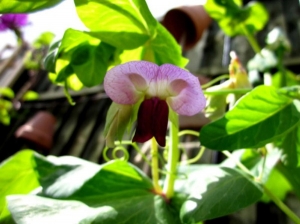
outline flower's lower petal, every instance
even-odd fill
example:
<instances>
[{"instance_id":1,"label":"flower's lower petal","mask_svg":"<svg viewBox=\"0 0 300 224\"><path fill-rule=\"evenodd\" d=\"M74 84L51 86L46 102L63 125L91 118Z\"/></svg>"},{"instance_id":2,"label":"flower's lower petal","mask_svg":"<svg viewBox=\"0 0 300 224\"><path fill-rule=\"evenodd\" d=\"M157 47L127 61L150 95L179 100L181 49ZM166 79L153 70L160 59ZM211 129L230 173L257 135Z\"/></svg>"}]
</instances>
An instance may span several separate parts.
<instances>
[{"instance_id":1,"label":"flower's lower petal","mask_svg":"<svg viewBox=\"0 0 300 224\"><path fill-rule=\"evenodd\" d=\"M148 87L149 83L153 80L156 75L157 71L159 67L155 64L145 61L133 61L114 67L108 71L105 77L104 82L104 88L108 96L115 102L121 104L133 104L139 101L145 94L145 92Z\"/></svg>"},{"instance_id":2,"label":"flower's lower petal","mask_svg":"<svg viewBox=\"0 0 300 224\"><path fill-rule=\"evenodd\" d=\"M155 115L153 118L153 133L156 140L159 145L163 147L166 145L166 135L168 122L168 118L169 110L166 101L162 100L158 100L155 107Z\"/></svg>"},{"instance_id":3,"label":"flower's lower petal","mask_svg":"<svg viewBox=\"0 0 300 224\"><path fill-rule=\"evenodd\" d=\"M137 125L136 129L135 134L132 140L134 142L138 142L143 143L147 141L153 137L152 122L153 112L153 104L152 99L147 99L149 100L144 100L141 104L139 108L138 114Z\"/></svg>"},{"instance_id":4,"label":"flower's lower petal","mask_svg":"<svg viewBox=\"0 0 300 224\"><path fill-rule=\"evenodd\" d=\"M159 79L165 79L162 77L168 77L168 81L169 83L168 88L168 92L172 95L166 99L171 108L179 114L184 115L191 116L196 114L206 107L206 100L202 92L199 80L197 77L185 70L169 64L165 64L160 67L158 75L157 82L159 82Z\"/></svg>"},{"instance_id":5,"label":"flower's lower petal","mask_svg":"<svg viewBox=\"0 0 300 224\"><path fill-rule=\"evenodd\" d=\"M150 98L152 99L147 99L142 102L139 109L138 114L137 126L135 134L132 141L134 142L138 142L142 143L147 141L154 137L160 146L164 147L166 143L166 136L168 120L168 106L166 102L157 98Z\"/></svg>"}]
</instances>

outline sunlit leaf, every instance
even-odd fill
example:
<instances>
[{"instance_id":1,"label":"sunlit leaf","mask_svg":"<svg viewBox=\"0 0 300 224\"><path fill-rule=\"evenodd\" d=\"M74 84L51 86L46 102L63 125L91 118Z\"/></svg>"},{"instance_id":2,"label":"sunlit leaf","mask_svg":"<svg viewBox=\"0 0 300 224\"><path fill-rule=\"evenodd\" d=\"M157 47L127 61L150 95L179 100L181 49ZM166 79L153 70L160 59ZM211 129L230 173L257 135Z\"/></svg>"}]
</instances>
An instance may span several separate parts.
<instances>
[{"instance_id":1,"label":"sunlit leaf","mask_svg":"<svg viewBox=\"0 0 300 224\"><path fill-rule=\"evenodd\" d=\"M173 64L178 66L184 68L188 62L188 60L182 56L181 48L176 41L172 35L160 24L158 24L157 29L157 34L155 38L150 43L150 45L153 50L154 54L155 62L159 65L167 63Z\"/></svg>"},{"instance_id":2,"label":"sunlit leaf","mask_svg":"<svg viewBox=\"0 0 300 224\"><path fill-rule=\"evenodd\" d=\"M285 166L281 163L280 162L277 166L277 168L284 176L287 180L288 180L292 187L294 192L298 197L300 200L300 174L299 176L300 171L300 167L294 168L296 167L289 167Z\"/></svg>"},{"instance_id":3,"label":"sunlit leaf","mask_svg":"<svg viewBox=\"0 0 300 224\"><path fill-rule=\"evenodd\" d=\"M239 100L233 109L226 113L224 117L209 124L204 126L201 130L200 139L202 145L215 150L233 150L245 148L256 148L261 147L270 142L286 134L299 124L300 120L300 104L299 102L279 93L274 87L268 86L259 86Z\"/></svg>"},{"instance_id":4,"label":"sunlit leaf","mask_svg":"<svg viewBox=\"0 0 300 224\"><path fill-rule=\"evenodd\" d=\"M36 11L49 8L59 4L60 3L64 1L62 0L38 0L40 1L34 0L1 0L0 3L0 13L24 13Z\"/></svg>"},{"instance_id":5,"label":"sunlit leaf","mask_svg":"<svg viewBox=\"0 0 300 224\"><path fill-rule=\"evenodd\" d=\"M265 183L265 187L269 189L272 193L273 194L279 198L280 200L284 201L286 197L287 193L288 193L292 190L292 186L291 185L285 177L284 177L275 167L270 174L268 181ZM269 197L265 194L264 194L261 200L264 202L269 202L271 201Z\"/></svg>"},{"instance_id":6,"label":"sunlit leaf","mask_svg":"<svg viewBox=\"0 0 300 224\"><path fill-rule=\"evenodd\" d=\"M176 41L172 35L159 23L157 26L157 34L154 39L150 40L148 43L141 47L137 48L133 50L125 50L120 56L122 64L123 63L134 60L143 60L155 62L156 64L161 65L167 63L173 64L178 66L184 68L189 60L182 56L182 52L181 48Z\"/></svg>"},{"instance_id":7,"label":"sunlit leaf","mask_svg":"<svg viewBox=\"0 0 300 224\"><path fill-rule=\"evenodd\" d=\"M56 61L59 48L61 41L57 41L51 45L45 58L43 63L46 70L49 72L55 73L56 71Z\"/></svg>"},{"instance_id":8,"label":"sunlit leaf","mask_svg":"<svg viewBox=\"0 0 300 224\"><path fill-rule=\"evenodd\" d=\"M208 0L205 5L205 8L209 15L217 21L222 29L226 34L230 36L241 35L246 35L249 33L253 34L260 30L264 27L268 20L268 12L262 4L258 2L252 2L248 3L245 7L241 7L236 1L230 0L222 1L224 0Z\"/></svg>"},{"instance_id":9,"label":"sunlit leaf","mask_svg":"<svg viewBox=\"0 0 300 224\"><path fill-rule=\"evenodd\" d=\"M10 214L6 207L6 203L5 198L7 195L14 194L26 194L28 193L40 185L38 179L38 175L35 171L35 167L36 165L33 159L34 152L29 150L20 151L20 152L9 158L0 164L0 221L6 218Z\"/></svg>"},{"instance_id":10,"label":"sunlit leaf","mask_svg":"<svg viewBox=\"0 0 300 224\"><path fill-rule=\"evenodd\" d=\"M215 218L229 214L239 210L256 202L261 198L262 194L260 187L242 173L234 169L212 165L193 165L190 173L188 172L189 166L186 170L188 175L187 179L178 182L176 188L181 192L185 192L189 194L188 198L183 204L180 212L180 216L183 223L198 223L198 222Z\"/></svg>"},{"instance_id":11,"label":"sunlit leaf","mask_svg":"<svg viewBox=\"0 0 300 224\"><path fill-rule=\"evenodd\" d=\"M136 224L143 223L150 224L154 223L175 224L180 223L179 218L178 211L173 203L166 203L164 198L151 192L152 184L150 180L140 170L124 161L112 161L102 166L76 158L68 156L59 158L55 157L43 158L45 157L35 157L37 165L37 171L42 178L40 180L44 190L37 196L32 195L24 196L16 195L8 197L9 208L16 222L29 223L46 223L50 221L59 223L67 221L69 223L125 223Z\"/></svg>"},{"instance_id":12,"label":"sunlit leaf","mask_svg":"<svg viewBox=\"0 0 300 224\"><path fill-rule=\"evenodd\" d=\"M53 40L55 36L54 33L50 32L45 32L43 33L34 41L33 45L35 48L39 48L43 46L49 46Z\"/></svg>"},{"instance_id":13,"label":"sunlit leaf","mask_svg":"<svg viewBox=\"0 0 300 224\"><path fill-rule=\"evenodd\" d=\"M136 114L137 106L129 105L122 105L112 102L112 103L108 111L105 124L104 133L106 137L106 145L109 147L114 147L114 141L122 141L122 138L126 130L129 130L129 125L136 120L136 116L133 115Z\"/></svg>"},{"instance_id":14,"label":"sunlit leaf","mask_svg":"<svg viewBox=\"0 0 300 224\"><path fill-rule=\"evenodd\" d=\"M39 98L39 94L37 92L33 91L29 90L31 91L27 91L22 98L22 100L29 101L33 100L37 100Z\"/></svg>"},{"instance_id":15,"label":"sunlit leaf","mask_svg":"<svg viewBox=\"0 0 300 224\"><path fill-rule=\"evenodd\" d=\"M143 0L121 0L116 2L107 0L75 0L76 8L79 17L83 22L91 31L91 33L110 45L123 49L132 49L140 46L155 35L155 29L157 22L150 12L145 1Z\"/></svg>"},{"instance_id":16,"label":"sunlit leaf","mask_svg":"<svg viewBox=\"0 0 300 224\"><path fill-rule=\"evenodd\" d=\"M56 76L51 74L51 80L58 84L64 83L64 81L68 79L69 87L75 90L79 89L79 85L74 86L69 78L70 77L75 74L83 85L89 87L102 83L105 74L109 66L113 61L113 59L115 48L108 44L100 41L99 39L92 36L88 33L72 29L67 29L62 40L50 49L50 52L47 57L45 62L46 66L52 73L56 73ZM54 72L53 69L53 62L55 66Z\"/></svg>"},{"instance_id":17,"label":"sunlit leaf","mask_svg":"<svg viewBox=\"0 0 300 224\"><path fill-rule=\"evenodd\" d=\"M10 99L13 99L15 95L13 90L11 88L7 87L0 87L0 97L2 96L6 97Z\"/></svg>"}]
</instances>

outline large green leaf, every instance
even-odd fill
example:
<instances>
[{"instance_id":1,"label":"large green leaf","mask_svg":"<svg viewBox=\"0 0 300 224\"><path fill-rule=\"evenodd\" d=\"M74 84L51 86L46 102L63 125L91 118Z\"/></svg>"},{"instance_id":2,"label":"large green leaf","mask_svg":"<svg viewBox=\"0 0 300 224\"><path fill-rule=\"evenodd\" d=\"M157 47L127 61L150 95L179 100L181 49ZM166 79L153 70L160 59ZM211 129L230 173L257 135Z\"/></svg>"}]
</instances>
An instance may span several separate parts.
<instances>
[{"instance_id":1,"label":"large green leaf","mask_svg":"<svg viewBox=\"0 0 300 224\"><path fill-rule=\"evenodd\" d=\"M9 212L6 207L5 196L12 194L26 194L39 186L40 186L38 179L38 173L35 172L35 167L36 165L33 159L34 152L29 150L25 150L19 152L13 156L6 160L0 164L0 221L8 216L9 216Z\"/></svg>"},{"instance_id":2,"label":"large green leaf","mask_svg":"<svg viewBox=\"0 0 300 224\"><path fill-rule=\"evenodd\" d=\"M249 205L254 203L260 199L262 195L262 191L258 185L254 184L254 182L242 173L237 170L225 167L221 167L216 165L193 165L185 170L191 169L191 171L188 175L187 179L176 181L176 189L181 192L185 192L189 194L188 199L183 204L180 213L181 219L183 223L197 223L201 221L207 220L226 215L237 211Z\"/></svg>"},{"instance_id":3,"label":"large green leaf","mask_svg":"<svg viewBox=\"0 0 300 224\"><path fill-rule=\"evenodd\" d=\"M70 157L54 158L36 157L37 171L42 178L40 179L43 189L38 196L22 196L16 195L8 197L9 208L16 223L38 223L55 222L60 223L64 222L69 223L126 223L130 224L147 223L151 224L156 223L167 224L180 223L178 212L175 205L166 202L164 198L151 192L152 184L148 177L135 167L124 161L112 161L102 166Z\"/></svg>"},{"instance_id":4,"label":"large green leaf","mask_svg":"<svg viewBox=\"0 0 300 224\"><path fill-rule=\"evenodd\" d=\"M46 64L49 69L53 70L53 62L55 62L55 70L56 76L53 76L54 82L59 83L63 82L74 73L83 85L90 87L102 83L107 70L111 62L115 49L115 48L108 44L101 41L97 38L91 36L88 32L84 32L72 29L67 29L60 44L56 44L56 50L54 46L46 58ZM73 89L76 89L72 85L68 85Z\"/></svg>"},{"instance_id":5,"label":"large green leaf","mask_svg":"<svg viewBox=\"0 0 300 224\"><path fill-rule=\"evenodd\" d=\"M208 0L205 5L205 8L209 15L217 21L222 29L226 34L230 36L241 35L246 35L249 33L253 34L260 30L264 27L268 20L268 12L261 3L257 2L250 2L243 8L233 0Z\"/></svg>"},{"instance_id":6,"label":"large green leaf","mask_svg":"<svg viewBox=\"0 0 300 224\"><path fill-rule=\"evenodd\" d=\"M1 0L0 3L0 13L26 13L40 10L52 7L64 1L62 0L38 0L40 1L34 0Z\"/></svg>"},{"instance_id":7,"label":"large green leaf","mask_svg":"<svg viewBox=\"0 0 300 224\"><path fill-rule=\"evenodd\" d=\"M273 141L289 132L295 127L299 125L300 119L300 102L292 99L278 92L274 87L268 86L259 86L239 100L233 109L225 114L225 116L205 126L201 129L200 140L202 145L215 150L233 150L245 148L256 148L261 147L268 143Z\"/></svg>"},{"instance_id":8,"label":"large green leaf","mask_svg":"<svg viewBox=\"0 0 300 224\"><path fill-rule=\"evenodd\" d=\"M101 0L75 0L76 8L78 15L85 25L90 29L92 33L103 41L118 48L125 49L132 49L143 45L146 41L155 36L155 29L157 22L150 12L145 1L143 0L121 0L117 1Z\"/></svg>"}]
</instances>

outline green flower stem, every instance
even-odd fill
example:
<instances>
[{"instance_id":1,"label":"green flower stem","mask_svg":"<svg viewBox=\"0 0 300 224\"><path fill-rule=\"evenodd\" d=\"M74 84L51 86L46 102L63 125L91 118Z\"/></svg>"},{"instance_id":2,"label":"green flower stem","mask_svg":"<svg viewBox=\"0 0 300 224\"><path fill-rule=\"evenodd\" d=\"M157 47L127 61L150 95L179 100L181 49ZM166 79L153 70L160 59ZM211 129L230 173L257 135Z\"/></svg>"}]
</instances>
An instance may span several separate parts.
<instances>
[{"instance_id":1,"label":"green flower stem","mask_svg":"<svg viewBox=\"0 0 300 224\"><path fill-rule=\"evenodd\" d=\"M233 160L240 169L251 176L255 178L255 177L247 167L242 164L239 160L233 158L231 153L228 151L226 150L221 152L229 158Z\"/></svg>"},{"instance_id":2,"label":"green flower stem","mask_svg":"<svg viewBox=\"0 0 300 224\"><path fill-rule=\"evenodd\" d=\"M66 80L64 83L64 93L67 98L67 99L70 104L70 105L74 106L75 104L75 103L72 98L68 90L68 83Z\"/></svg>"},{"instance_id":3,"label":"green flower stem","mask_svg":"<svg viewBox=\"0 0 300 224\"><path fill-rule=\"evenodd\" d=\"M198 153L194 158L181 162L180 165L184 165L191 164L196 162L201 158L205 151L205 147L201 147Z\"/></svg>"},{"instance_id":4,"label":"green flower stem","mask_svg":"<svg viewBox=\"0 0 300 224\"><path fill-rule=\"evenodd\" d=\"M251 91L253 89L249 88L244 88L246 89L230 89L214 91L204 91L202 92L206 95L220 95L233 93L236 94L244 94Z\"/></svg>"},{"instance_id":5,"label":"green flower stem","mask_svg":"<svg viewBox=\"0 0 300 224\"><path fill-rule=\"evenodd\" d=\"M154 137L151 140L151 152L152 158L151 163L152 175L152 179L155 193L160 194L162 193L162 190L159 184L159 171L158 154L158 148L157 143Z\"/></svg>"},{"instance_id":6,"label":"green flower stem","mask_svg":"<svg viewBox=\"0 0 300 224\"><path fill-rule=\"evenodd\" d=\"M255 53L260 54L261 50L261 48L258 43L254 36L253 37L253 33L252 35L245 26L243 26L243 30L245 35L251 46L255 52Z\"/></svg>"},{"instance_id":7,"label":"green flower stem","mask_svg":"<svg viewBox=\"0 0 300 224\"><path fill-rule=\"evenodd\" d=\"M207 88L220 81L224 79L228 79L229 77L229 75L223 75L219 76L216 78L205 84L204 84L201 86L203 90L204 89Z\"/></svg>"},{"instance_id":8,"label":"green flower stem","mask_svg":"<svg viewBox=\"0 0 300 224\"><path fill-rule=\"evenodd\" d=\"M278 58L278 63L277 67L280 72L280 85L281 87L285 87L287 84L286 70L284 65L283 62L284 51L283 49L279 49L277 54Z\"/></svg>"},{"instance_id":9,"label":"green flower stem","mask_svg":"<svg viewBox=\"0 0 300 224\"><path fill-rule=\"evenodd\" d=\"M176 177L178 160L179 160L178 138L178 126L177 126L171 122L170 129L170 137L169 141L170 143L170 147L168 153L167 173L164 186L163 191L166 197L166 198L171 199L174 194L174 186ZM178 115L176 115L176 119L178 119Z\"/></svg>"},{"instance_id":10,"label":"green flower stem","mask_svg":"<svg viewBox=\"0 0 300 224\"><path fill-rule=\"evenodd\" d=\"M291 210L276 196L267 188L263 185L262 185L265 194L281 209L294 223L299 224L300 224L300 218Z\"/></svg>"}]
</instances>

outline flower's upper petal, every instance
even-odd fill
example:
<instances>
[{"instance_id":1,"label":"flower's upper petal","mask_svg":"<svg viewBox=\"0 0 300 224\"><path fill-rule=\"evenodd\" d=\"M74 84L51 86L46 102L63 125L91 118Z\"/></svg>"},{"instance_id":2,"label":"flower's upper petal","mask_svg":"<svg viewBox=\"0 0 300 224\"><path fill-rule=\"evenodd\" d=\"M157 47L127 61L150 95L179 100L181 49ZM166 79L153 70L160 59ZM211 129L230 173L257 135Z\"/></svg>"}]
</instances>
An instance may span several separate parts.
<instances>
[{"instance_id":1,"label":"flower's upper petal","mask_svg":"<svg viewBox=\"0 0 300 224\"><path fill-rule=\"evenodd\" d=\"M104 88L108 96L115 102L121 104L133 104L139 101L145 94L150 82L154 79L159 68L156 64L150 62L144 61L133 61L111 68L107 73L104 80Z\"/></svg>"},{"instance_id":2,"label":"flower's upper petal","mask_svg":"<svg viewBox=\"0 0 300 224\"><path fill-rule=\"evenodd\" d=\"M199 80L197 77L185 70L170 64L165 64L159 67L159 71L157 77L157 83L159 83L159 80L167 80L168 84L167 86L168 90L167 90L170 95L166 99L170 107L180 115L184 115L191 116L196 114L204 108L206 104L206 100L202 92Z\"/></svg>"}]
</instances>

